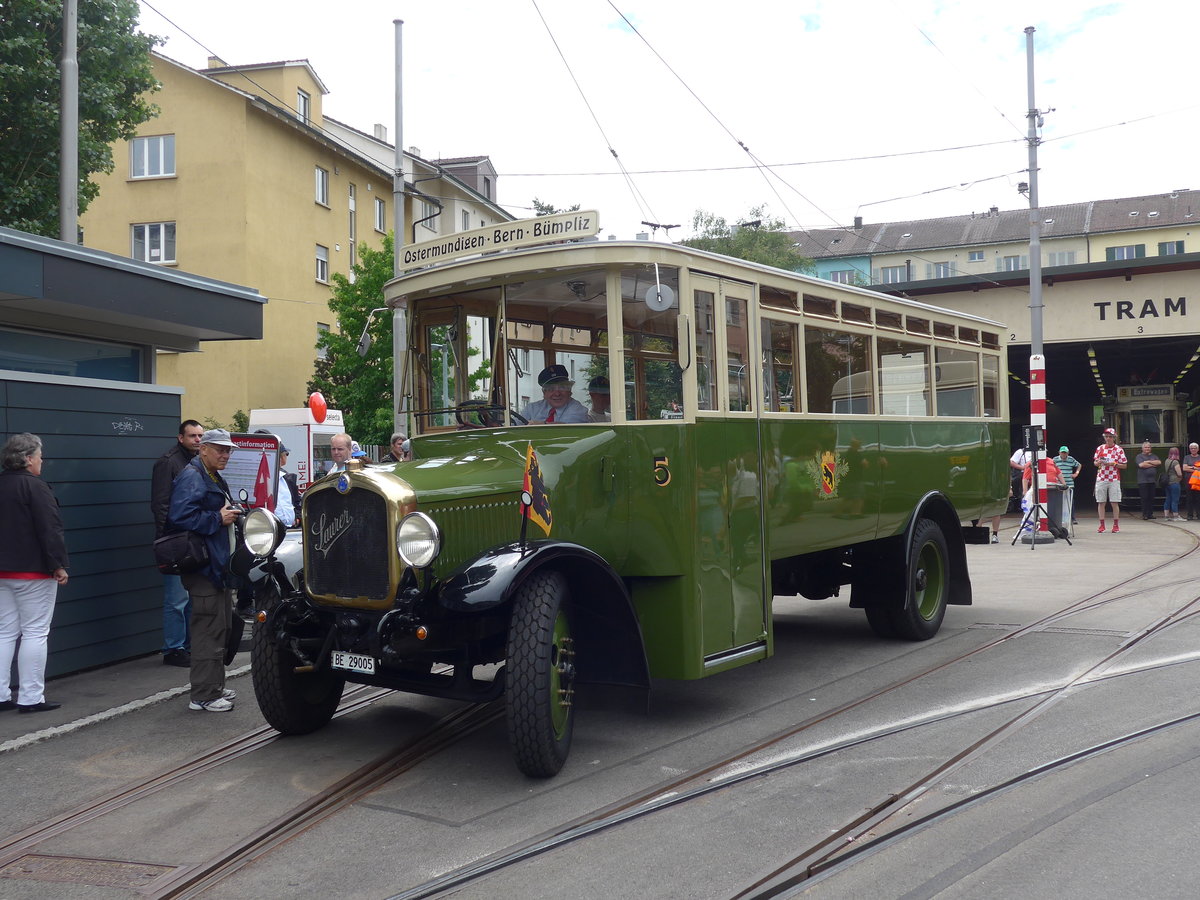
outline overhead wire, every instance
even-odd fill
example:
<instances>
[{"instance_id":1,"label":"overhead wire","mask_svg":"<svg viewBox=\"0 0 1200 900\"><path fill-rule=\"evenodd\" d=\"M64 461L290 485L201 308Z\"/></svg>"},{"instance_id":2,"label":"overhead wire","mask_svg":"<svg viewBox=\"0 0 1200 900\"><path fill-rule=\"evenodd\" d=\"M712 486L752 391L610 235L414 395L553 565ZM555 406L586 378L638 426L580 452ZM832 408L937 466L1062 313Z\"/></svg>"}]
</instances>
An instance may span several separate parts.
<instances>
[{"instance_id":1,"label":"overhead wire","mask_svg":"<svg viewBox=\"0 0 1200 900\"><path fill-rule=\"evenodd\" d=\"M613 157L632 194L634 201L643 217L657 219L650 205L637 186L608 137L596 113L586 95L539 6L537 0L530 0L553 45L577 90L588 112L601 135L609 152Z\"/></svg>"},{"instance_id":2,"label":"overhead wire","mask_svg":"<svg viewBox=\"0 0 1200 900\"><path fill-rule=\"evenodd\" d=\"M669 63L616 5L613 0L605 0L627 26L646 46L650 51L693 97L701 107L717 124L749 157L792 220L797 223L795 230L817 244L809 230L800 225L798 219L772 183L771 177L776 179L834 224L835 229L842 229L857 237L861 236L837 223L833 216L753 153L744 141L738 138L721 119ZM883 249L899 253L899 249L867 238L870 243ZM997 281L976 275L982 282L1002 286ZM913 256L933 265L934 260L928 260L914 253ZM867 272L868 283L874 283L874 278ZM1009 173L986 179L1010 177ZM944 190L951 188L938 188Z\"/></svg>"}]
</instances>

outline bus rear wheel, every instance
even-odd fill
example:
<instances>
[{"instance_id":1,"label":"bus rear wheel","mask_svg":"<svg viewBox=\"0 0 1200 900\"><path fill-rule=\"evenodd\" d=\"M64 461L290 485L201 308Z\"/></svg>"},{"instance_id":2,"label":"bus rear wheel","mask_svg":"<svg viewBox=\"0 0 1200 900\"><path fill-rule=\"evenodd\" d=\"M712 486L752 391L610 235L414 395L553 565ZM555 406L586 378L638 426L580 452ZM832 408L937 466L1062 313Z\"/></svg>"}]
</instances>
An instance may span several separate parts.
<instances>
[{"instance_id":1,"label":"bus rear wheel","mask_svg":"<svg viewBox=\"0 0 1200 900\"><path fill-rule=\"evenodd\" d=\"M510 745L517 766L527 776L542 778L553 776L561 769L568 755L573 732L574 714L573 698L575 673L573 641L565 607L568 591L565 577L560 572L546 571L533 574L518 589L515 595L505 668L508 730Z\"/></svg>"},{"instance_id":2,"label":"bus rear wheel","mask_svg":"<svg viewBox=\"0 0 1200 900\"><path fill-rule=\"evenodd\" d=\"M867 621L874 632L881 637L920 641L932 638L940 629L946 610L950 578L948 545L940 526L930 519L920 519L916 524L906 563L905 580L905 595L893 601L866 607Z\"/></svg>"}]
</instances>

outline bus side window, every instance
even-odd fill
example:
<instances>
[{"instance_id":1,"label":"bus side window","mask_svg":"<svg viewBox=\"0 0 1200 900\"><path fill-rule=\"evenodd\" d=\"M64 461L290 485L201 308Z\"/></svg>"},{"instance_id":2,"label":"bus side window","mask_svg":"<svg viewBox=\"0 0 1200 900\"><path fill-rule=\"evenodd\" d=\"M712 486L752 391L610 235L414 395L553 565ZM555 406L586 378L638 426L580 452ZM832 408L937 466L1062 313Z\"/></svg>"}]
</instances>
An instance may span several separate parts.
<instances>
[{"instance_id":1,"label":"bus side window","mask_svg":"<svg viewBox=\"0 0 1200 900\"><path fill-rule=\"evenodd\" d=\"M630 421L641 420L674 419L683 417L683 374L678 361L678 269L661 266L639 267L626 268L622 273L622 316L626 418ZM659 301L665 297L671 302L663 308Z\"/></svg>"}]
</instances>

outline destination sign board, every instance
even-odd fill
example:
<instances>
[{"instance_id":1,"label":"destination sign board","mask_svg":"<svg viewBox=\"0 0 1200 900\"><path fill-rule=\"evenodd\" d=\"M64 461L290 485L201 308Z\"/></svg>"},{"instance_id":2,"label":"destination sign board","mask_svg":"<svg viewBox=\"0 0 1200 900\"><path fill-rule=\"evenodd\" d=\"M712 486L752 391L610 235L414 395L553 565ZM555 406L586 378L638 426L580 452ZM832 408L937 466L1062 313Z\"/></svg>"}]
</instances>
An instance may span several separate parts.
<instances>
[{"instance_id":1,"label":"destination sign board","mask_svg":"<svg viewBox=\"0 0 1200 900\"><path fill-rule=\"evenodd\" d=\"M424 241L402 248L401 255L401 268L409 269L471 255L593 236L599 232L599 217L595 210L561 213L553 215L507 222Z\"/></svg>"}]
</instances>

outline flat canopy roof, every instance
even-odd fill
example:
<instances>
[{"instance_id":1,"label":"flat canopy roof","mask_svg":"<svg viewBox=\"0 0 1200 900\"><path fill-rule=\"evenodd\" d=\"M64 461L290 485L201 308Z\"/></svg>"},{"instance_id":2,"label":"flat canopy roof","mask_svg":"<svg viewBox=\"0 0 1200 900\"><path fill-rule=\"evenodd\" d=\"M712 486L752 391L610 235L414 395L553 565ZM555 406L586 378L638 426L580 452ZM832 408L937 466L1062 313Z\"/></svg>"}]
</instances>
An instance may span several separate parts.
<instances>
[{"instance_id":1,"label":"flat canopy roof","mask_svg":"<svg viewBox=\"0 0 1200 900\"><path fill-rule=\"evenodd\" d=\"M0 324L130 343L149 344L165 350L196 351L201 341L261 339L265 298L256 290L48 238L0 227Z\"/></svg>"}]
</instances>

